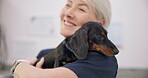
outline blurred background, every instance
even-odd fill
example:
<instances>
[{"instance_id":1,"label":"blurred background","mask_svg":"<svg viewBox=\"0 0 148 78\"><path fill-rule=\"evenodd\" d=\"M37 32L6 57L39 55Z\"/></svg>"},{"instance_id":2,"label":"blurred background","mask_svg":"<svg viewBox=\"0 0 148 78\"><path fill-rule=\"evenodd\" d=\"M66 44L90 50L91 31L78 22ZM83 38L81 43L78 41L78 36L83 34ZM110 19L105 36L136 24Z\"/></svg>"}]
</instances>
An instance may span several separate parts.
<instances>
[{"instance_id":1,"label":"blurred background","mask_svg":"<svg viewBox=\"0 0 148 78\"><path fill-rule=\"evenodd\" d=\"M16 59L27 58L36 57L39 52L44 49L50 48L54 48L64 39L59 33L60 23L59 16L61 8L64 6L66 0L0 0L0 78L13 78L10 74L9 70L11 66ZM116 56L118 60L119 68L117 78L148 78L148 61L146 61L148 58L148 34L147 36L148 30L148 0L109 0L111 1L112 9L112 19L111 24L108 31L109 33L109 37L118 47L120 51L120 53Z\"/></svg>"}]
</instances>

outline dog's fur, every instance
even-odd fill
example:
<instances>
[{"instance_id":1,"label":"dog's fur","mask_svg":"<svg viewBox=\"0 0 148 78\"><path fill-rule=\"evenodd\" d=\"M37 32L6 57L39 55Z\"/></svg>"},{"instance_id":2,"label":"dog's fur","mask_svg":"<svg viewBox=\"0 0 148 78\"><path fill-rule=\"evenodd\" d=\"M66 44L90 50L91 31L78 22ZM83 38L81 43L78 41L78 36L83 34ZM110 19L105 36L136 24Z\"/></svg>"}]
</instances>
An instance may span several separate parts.
<instances>
[{"instance_id":1,"label":"dog's fur","mask_svg":"<svg viewBox=\"0 0 148 78\"><path fill-rule=\"evenodd\" d=\"M61 66L74 61L78 59L82 59L86 58L87 54L88 54L88 50L94 50L102 53L108 56L113 56L117 54L118 54L119 51L115 45L108 39L107 35L107 31L103 28L101 24L96 22L89 22L85 24L78 30L72 36L68 37L59 44L56 49L44 56L45 60L43 65L42 68L52 68ZM39 58L37 62L40 60Z\"/></svg>"}]
</instances>

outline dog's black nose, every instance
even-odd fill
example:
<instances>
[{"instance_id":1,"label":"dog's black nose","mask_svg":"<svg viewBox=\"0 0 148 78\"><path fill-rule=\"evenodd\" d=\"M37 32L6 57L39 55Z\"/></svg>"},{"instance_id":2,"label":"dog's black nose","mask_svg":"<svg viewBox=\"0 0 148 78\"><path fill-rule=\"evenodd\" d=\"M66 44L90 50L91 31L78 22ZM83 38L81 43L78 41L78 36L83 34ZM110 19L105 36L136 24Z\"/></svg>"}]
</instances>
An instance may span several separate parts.
<instances>
[{"instance_id":1,"label":"dog's black nose","mask_svg":"<svg viewBox=\"0 0 148 78\"><path fill-rule=\"evenodd\" d=\"M113 49L113 52L115 55L119 53L119 50L117 49Z\"/></svg>"}]
</instances>

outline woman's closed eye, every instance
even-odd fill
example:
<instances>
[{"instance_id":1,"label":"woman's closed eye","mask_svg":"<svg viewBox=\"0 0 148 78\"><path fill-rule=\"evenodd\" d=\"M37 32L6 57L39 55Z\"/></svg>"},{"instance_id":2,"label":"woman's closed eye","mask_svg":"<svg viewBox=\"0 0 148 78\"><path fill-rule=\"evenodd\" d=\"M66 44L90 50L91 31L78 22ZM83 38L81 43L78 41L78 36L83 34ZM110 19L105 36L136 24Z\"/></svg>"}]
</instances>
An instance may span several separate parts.
<instances>
[{"instance_id":1,"label":"woman's closed eye","mask_svg":"<svg viewBox=\"0 0 148 78\"><path fill-rule=\"evenodd\" d=\"M67 3L65 6L67 7L71 7L71 5Z\"/></svg>"},{"instance_id":2,"label":"woman's closed eye","mask_svg":"<svg viewBox=\"0 0 148 78\"><path fill-rule=\"evenodd\" d=\"M65 7L71 7L72 6L72 2L70 2L68 1L65 5Z\"/></svg>"},{"instance_id":3,"label":"woman's closed eye","mask_svg":"<svg viewBox=\"0 0 148 78\"><path fill-rule=\"evenodd\" d=\"M82 5L78 7L78 10L82 12L89 12L89 10L87 6L86 5Z\"/></svg>"},{"instance_id":4,"label":"woman's closed eye","mask_svg":"<svg viewBox=\"0 0 148 78\"><path fill-rule=\"evenodd\" d=\"M85 12L86 12L85 9L79 8L80 11Z\"/></svg>"}]
</instances>

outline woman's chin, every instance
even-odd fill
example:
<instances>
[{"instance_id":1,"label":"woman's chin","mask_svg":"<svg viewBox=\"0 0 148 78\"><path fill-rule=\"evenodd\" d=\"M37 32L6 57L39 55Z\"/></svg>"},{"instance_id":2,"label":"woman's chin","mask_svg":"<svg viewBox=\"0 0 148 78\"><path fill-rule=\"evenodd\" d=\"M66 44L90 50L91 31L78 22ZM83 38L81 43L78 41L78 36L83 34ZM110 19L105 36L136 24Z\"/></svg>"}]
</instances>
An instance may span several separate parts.
<instances>
[{"instance_id":1,"label":"woman's chin","mask_svg":"<svg viewBox=\"0 0 148 78\"><path fill-rule=\"evenodd\" d=\"M60 32L60 34L66 38L67 37L71 36L72 34L73 33L64 32Z\"/></svg>"}]
</instances>

